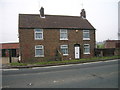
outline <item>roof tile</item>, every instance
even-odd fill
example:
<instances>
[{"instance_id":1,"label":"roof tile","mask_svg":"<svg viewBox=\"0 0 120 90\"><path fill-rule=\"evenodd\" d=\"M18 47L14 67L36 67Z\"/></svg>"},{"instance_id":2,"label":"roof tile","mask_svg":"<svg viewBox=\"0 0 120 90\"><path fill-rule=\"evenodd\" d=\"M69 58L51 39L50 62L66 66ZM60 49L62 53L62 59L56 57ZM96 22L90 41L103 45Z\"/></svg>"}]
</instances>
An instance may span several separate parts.
<instances>
[{"instance_id":1,"label":"roof tile","mask_svg":"<svg viewBox=\"0 0 120 90\"><path fill-rule=\"evenodd\" d=\"M68 16L52 15L45 15L45 18L40 18L40 15L38 14L19 14L19 28L67 28L72 29L70 28L74 29L78 28L79 29L95 29L89 22L87 19L84 19L78 16Z\"/></svg>"}]
</instances>

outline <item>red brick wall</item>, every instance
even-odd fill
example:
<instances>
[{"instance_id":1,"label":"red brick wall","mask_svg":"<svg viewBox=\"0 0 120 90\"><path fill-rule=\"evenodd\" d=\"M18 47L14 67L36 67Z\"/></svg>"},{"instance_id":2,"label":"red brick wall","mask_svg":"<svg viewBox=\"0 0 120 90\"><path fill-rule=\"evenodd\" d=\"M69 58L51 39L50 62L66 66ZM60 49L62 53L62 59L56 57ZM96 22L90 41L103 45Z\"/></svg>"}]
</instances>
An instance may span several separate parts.
<instances>
[{"instance_id":1,"label":"red brick wall","mask_svg":"<svg viewBox=\"0 0 120 90\"><path fill-rule=\"evenodd\" d=\"M90 40L88 40L84 41L83 38L83 34L82 30L78 30L78 32L77 32L74 30L68 30L68 40L60 40L60 30L58 29L44 29L43 32L43 36L44 40L35 40L34 37L34 29L19 29L19 34L20 50L21 54L22 62L35 62L49 60L54 60L55 58L57 48L58 49L60 49L60 45L68 45L68 49L69 55L67 56L63 56L63 60L74 59L74 44L80 44L81 55L79 56L82 58L87 58L92 57L94 56L95 40L95 30L90 30ZM43 45L44 47L44 53L45 57L35 57L35 45ZM88 55L84 55L83 52L83 45L86 44L90 44L90 54Z\"/></svg>"},{"instance_id":2,"label":"red brick wall","mask_svg":"<svg viewBox=\"0 0 120 90\"><path fill-rule=\"evenodd\" d=\"M109 41L111 42L105 42L105 48L116 48L116 42L113 42Z\"/></svg>"},{"instance_id":3,"label":"red brick wall","mask_svg":"<svg viewBox=\"0 0 120 90\"><path fill-rule=\"evenodd\" d=\"M120 48L120 40L106 40L104 47L105 45L105 48Z\"/></svg>"}]
</instances>

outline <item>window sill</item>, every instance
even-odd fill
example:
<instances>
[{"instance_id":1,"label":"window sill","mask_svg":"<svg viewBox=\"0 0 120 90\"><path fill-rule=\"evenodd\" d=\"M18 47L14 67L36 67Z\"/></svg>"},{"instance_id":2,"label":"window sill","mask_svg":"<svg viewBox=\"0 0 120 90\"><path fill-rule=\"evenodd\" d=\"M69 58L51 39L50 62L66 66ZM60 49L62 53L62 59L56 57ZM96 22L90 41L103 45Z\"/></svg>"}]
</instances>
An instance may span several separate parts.
<instances>
[{"instance_id":1,"label":"window sill","mask_svg":"<svg viewBox=\"0 0 120 90\"><path fill-rule=\"evenodd\" d=\"M37 40L45 40L43 39L34 39Z\"/></svg>"},{"instance_id":2,"label":"window sill","mask_svg":"<svg viewBox=\"0 0 120 90\"><path fill-rule=\"evenodd\" d=\"M69 40L67 39L59 39L62 40Z\"/></svg>"},{"instance_id":3,"label":"window sill","mask_svg":"<svg viewBox=\"0 0 120 90\"><path fill-rule=\"evenodd\" d=\"M70 54L63 54L63 56L68 56Z\"/></svg>"},{"instance_id":4,"label":"window sill","mask_svg":"<svg viewBox=\"0 0 120 90\"><path fill-rule=\"evenodd\" d=\"M34 56L37 57L44 57L44 55L39 55L41 56Z\"/></svg>"},{"instance_id":5,"label":"window sill","mask_svg":"<svg viewBox=\"0 0 120 90\"><path fill-rule=\"evenodd\" d=\"M84 53L86 55L91 53Z\"/></svg>"},{"instance_id":6,"label":"window sill","mask_svg":"<svg viewBox=\"0 0 120 90\"><path fill-rule=\"evenodd\" d=\"M90 40L90 38L83 38L83 40Z\"/></svg>"}]
</instances>

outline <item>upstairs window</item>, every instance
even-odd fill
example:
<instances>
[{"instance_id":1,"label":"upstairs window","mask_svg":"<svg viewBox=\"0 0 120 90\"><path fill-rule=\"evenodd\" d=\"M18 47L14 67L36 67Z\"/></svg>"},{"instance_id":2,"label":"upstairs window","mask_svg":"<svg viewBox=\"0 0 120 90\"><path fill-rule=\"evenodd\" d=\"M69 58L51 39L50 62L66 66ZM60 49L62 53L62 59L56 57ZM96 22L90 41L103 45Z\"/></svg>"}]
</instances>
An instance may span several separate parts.
<instances>
[{"instance_id":1,"label":"upstairs window","mask_svg":"<svg viewBox=\"0 0 120 90\"><path fill-rule=\"evenodd\" d=\"M44 46L42 45L36 45L35 48L35 57L44 57Z\"/></svg>"},{"instance_id":2,"label":"upstairs window","mask_svg":"<svg viewBox=\"0 0 120 90\"><path fill-rule=\"evenodd\" d=\"M67 29L60 29L60 40L68 40L68 36Z\"/></svg>"},{"instance_id":3,"label":"upstairs window","mask_svg":"<svg viewBox=\"0 0 120 90\"><path fill-rule=\"evenodd\" d=\"M42 40L43 38L43 29L36 29L34 30L35 34L35 40Z\"/></svg>"},{"instance_id":4,"label":"upstairs window","mask_svg":"<svg viewBox=\"0 0 120 90\"><path fill-rule=\"evenodd\" d=\"M83 30L83 40L90 40L90 35L89 30Z\"/></svg>"},{"instance_id":5,"label":"upstairs window","mask_svg":"<svg viewBox=\"0 0 120 90\"><path fill-rule=\"evenodd\" d=\"M88 44L84 44L84 54L90 54L90 45Z\"/></svg>"},{"instance_id":6,"label":"upstairs window","mask_svg":"<svg viewBox=\"0 0 120 90\"><path fill-rule=\"evenodd\" d=\"M62 54L64 55L68 55L68 45L61 45L61 48L60 46Z\"/></svg>"}]
</instances>

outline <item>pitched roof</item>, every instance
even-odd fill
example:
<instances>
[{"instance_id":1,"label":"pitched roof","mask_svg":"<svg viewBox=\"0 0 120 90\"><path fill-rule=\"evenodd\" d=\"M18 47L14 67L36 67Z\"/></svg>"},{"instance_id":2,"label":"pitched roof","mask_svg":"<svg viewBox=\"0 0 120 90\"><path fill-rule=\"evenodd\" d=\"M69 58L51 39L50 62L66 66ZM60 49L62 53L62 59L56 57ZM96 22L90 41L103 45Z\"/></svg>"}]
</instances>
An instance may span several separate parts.
<instances>
[{"instance_id":1,"label":"pitched roof","mask_svg":"<svg viewBox=\"0 0 120 90\"><path fill-rule=\"evenodd\" d=\"M19 43L4 43L0 44L0 49L18 49L19 47Z\"/></svg>"},{"instance_id":2,"label":"pitched roof","mask_svg":"<svg viewBox=\"0 0 120 90\"><path fill-rule=\"evenodd\" d=\"M19 28L60 28L75 29L90 29L88 30L93 29L95 30L95 28L91 25L87 19L84 19L79 16L68 16L52 15L45 15L45 18L40 18L40 15L38 14L19 14Z\"/></svg>"}]
</instances>

